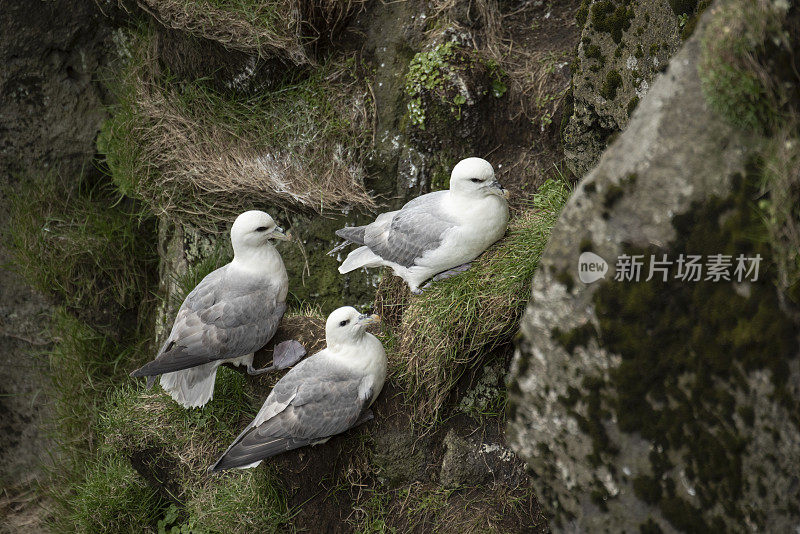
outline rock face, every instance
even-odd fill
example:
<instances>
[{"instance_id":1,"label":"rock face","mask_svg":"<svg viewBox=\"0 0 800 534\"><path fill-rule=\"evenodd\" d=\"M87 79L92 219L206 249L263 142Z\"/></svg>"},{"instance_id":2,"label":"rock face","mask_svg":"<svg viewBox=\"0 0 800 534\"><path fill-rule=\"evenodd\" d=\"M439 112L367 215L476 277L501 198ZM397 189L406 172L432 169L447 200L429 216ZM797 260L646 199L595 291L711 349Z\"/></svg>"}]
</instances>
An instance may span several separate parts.
<instances>
[{"instance_id":1,"label":"rock face","mask_svg":"<svg viewBox=\"0 0 800 534\"><path fill-rule=\"evenodd\" d=\"M659 0L651 2L607 1L590 2L586 0L579 11L578 23L585 21L573 73L573 92L574 110L564 133L565 151L568 165L576 176L582 176L594 166L612 134L621 131L627 125L630 115L647 92L656 74L664 67L681 43L678 18L666 0Z\"/></svg>"},{"instance_id":2,"label":"rock face","mask_svg":"<svg viewBox=\"0 0 800 534\"><path fill-rule=\"evenodd\" d=\"M800 524L800 422L797 415L800 392L797 328L778 301L771 247L751 236L764 234L761 219L751 204L758 195L757 141L712 112L702 94L698 70L701 37L695 34L677 54L633 114L629 126L604 154L596 168L581 182L562 213L533 282L533 296L523 320L521 339L510 371L508 440L533 471L536 493L552 517L555 532L793 532ZM658 268L651 273L652 257L674 262L691 254L702 255L704 281L676 281L679 265L672 263L665 282ZM579 279L579 255L590 251L609 263L604 279L586 284ZM731 280L707 281L709 258L716 253L732 257ZM744 275L739 283L734 271L738 255L762 258L759 280ZM643 256L640 282L613 280L624 273L620 256Z\"/></svg>"},{"instance_id":3,"label":"rock face","mask_svg":"<svg viewBox=\"0 0 800 534\"><path fill-rule=\"evenodd\" d=\"M95 136L104 117L102 92L96 80L98 68L106 62L110 41L110 28L91 0L76 2L35 2L35 9L30 2L4 2L0 22L0 93L2 100L2 125L0 129L0 173L2 184L0 195L0 222L5 229L9 225L8 194L21 182L53 168L65 177L78 177L82 170L91 170ZM47 388L48 379L44 375L49 363L39 353L50 341L47 329L50 304L37 292L28 287L14 271L5 268L0 271L0 362L0 412L3 422L0 438L0 480L7 489L35 478L51 444L43 425L51 411L40 393ZM0 262L5 266L12 261L4 243L0 250ZM14 517L8 523L12 529Z\"/></svg>"}]
</instances>

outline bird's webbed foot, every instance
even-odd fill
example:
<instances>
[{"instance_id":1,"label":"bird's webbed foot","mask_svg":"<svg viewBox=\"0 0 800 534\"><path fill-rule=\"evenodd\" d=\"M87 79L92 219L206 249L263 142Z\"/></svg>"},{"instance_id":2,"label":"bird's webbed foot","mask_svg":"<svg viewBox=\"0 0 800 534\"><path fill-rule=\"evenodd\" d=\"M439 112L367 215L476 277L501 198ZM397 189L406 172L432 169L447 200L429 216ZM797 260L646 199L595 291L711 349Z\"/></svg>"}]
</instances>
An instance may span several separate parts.
<instances>
[{"instance_id":1,"label":"bird's webbed foot","mask_svg":"<svg viewBox=\"0 0 800 534\"><path fill-rule=\"evenodd\" d=\"M273 352L273 361L272 365L257 370L253 368L252 363L246 368L249 375L258 375L269 372L281 370L290 367L298 362L306 355L306 351L302 344L295 340L287 340L276 345Z\"/></svg>"}]
</instances>

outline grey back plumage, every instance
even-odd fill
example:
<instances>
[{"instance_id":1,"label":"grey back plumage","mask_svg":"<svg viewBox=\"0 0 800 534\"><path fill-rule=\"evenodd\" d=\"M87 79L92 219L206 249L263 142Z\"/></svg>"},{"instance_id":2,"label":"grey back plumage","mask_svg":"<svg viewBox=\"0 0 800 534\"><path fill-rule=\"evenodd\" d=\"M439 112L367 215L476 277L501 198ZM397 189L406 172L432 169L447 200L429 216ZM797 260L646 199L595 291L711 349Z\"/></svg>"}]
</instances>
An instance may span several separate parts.
<instances>
[{"instance_id":1,"label":"grey back plumage","mask_svg":"<svg viewBox=\"0 0 800 534\"><path fill-rule=\"evenodd\" d=\"M359 397L359 388L364 377L354 373L318 353L295 366L273 389L256 418L239 436L211 469L218 470L244 466L280 453L314 443L345 431L355 425L370 403L371 393Z\"/></svg>"},{"instance_id":2,"label":"grey back plumage","mask_svg":"<svg viewBox=\"0 0 800 534\"><path fill-rule=\"evenodd\" d=\"M374 253L384 260L408 267L414 266L416 260L429 251L439 247L446 232L458 225L457 221L447 218L444 211L440 206L448 191L437 191L416 198L404 205L402 209L389 215L391 219L387 221L381 216L373 223L364 227L346 228L338 231L337 235L356 243L365 245Z\"/></svg>"},{"instance_id":3,"label":"grey back plumage","mask_svg":"<svg viewBox=\"0 0 800 534\"><path fill-rule=\"evenodd\" d=\"M170 335L155 359L133 373L132 376L151 376L190 368L217 360L233 358L252 353L265 345L274 334L286 307L284 302L279 302L279 291L277 285L263 278L254 276L232 276L230 264L208 274L186 298L178 312Z\"/></svg>"}]
</instances>

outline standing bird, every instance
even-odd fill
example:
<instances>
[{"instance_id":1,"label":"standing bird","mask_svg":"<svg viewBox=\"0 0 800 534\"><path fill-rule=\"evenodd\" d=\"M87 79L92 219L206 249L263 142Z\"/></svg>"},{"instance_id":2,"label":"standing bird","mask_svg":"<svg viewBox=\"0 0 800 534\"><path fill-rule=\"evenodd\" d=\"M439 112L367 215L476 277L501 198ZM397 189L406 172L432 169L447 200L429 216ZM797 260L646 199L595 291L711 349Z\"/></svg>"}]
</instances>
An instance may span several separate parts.
<instances>
[{"instance_id":1,"label":"standing bird","mask_svg":"<svg viewBox=\"0 0 800 534\"><path fill-rule=\"evenodd\" d=\"M388 266L407 283L412 292L419 293L420 284L437 274L436 280L445 278L469 268L469 263L504 235L510 217L504 189L496 180L491 164L484 159L474 157L461 160L452 170L449 190L433 192L416 198L404 205L400 210L381 214L369 226L347 227L336 231L336 235L346 240L337 250L348 242L363 245L350 253L337 270L343 274L362 267Z\"/></svg>"},{"instance_id":2,"label":"standing bird","mask_svg":"<svg viewBox=\"0 0 800 534\"><path fill-rule=\"evenodd\" d=\"M186 408L203 406L212 398L217 368L224 363L246 366L248 374L258 374L292 365L306 353L297 341L284 342L275 348L272 366L259 370L253 368L253 354L272 338L285 311L288 286L288 275L280 255L270 243L270 239L289 240L267 213L253 210L238 215L231 229L231 239L234 255L231 262L207 275L189 294L180 307L170 334L154 360L130 374L134 377L147 376L149 388L157 375L162 375L160 383L174 400Z\"/></svg>"},{"instance_id":3,"label":"standing bird","mask_svg":"<svg viewBox=\"0 0 800 534\"><path fill-rule=\"evenodd\" d=\"M387 371L387 359L381 342L365 330L366 325L379 321L377 316L360 315L353 307L342 307L331 313L326 322L326 348L296 365L274 387L257 415L209 471L255 467L263 460L280 453L307 445L321 443L332 437L372 418L370 407L381 391Z\"/></svg>"}]
</instances>

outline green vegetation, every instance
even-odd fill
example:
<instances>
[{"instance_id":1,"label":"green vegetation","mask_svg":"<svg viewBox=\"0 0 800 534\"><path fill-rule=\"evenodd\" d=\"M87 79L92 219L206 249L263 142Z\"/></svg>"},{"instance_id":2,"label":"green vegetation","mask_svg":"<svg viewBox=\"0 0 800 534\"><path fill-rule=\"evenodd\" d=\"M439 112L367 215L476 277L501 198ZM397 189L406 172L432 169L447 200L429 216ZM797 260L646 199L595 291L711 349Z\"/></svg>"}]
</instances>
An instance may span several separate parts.
<instances>
[{"instance_id":1,"label":"green vegetation","mask_svg":"<svg viewBox=\"0 0 800 534\"><path fill-rule=\"evenodd\" d=\"M429 110L426 109L425 95L433 95L435 100L447 107L454 120L461 120L461 108L467 101L468 94L463 94L463 88L452 82L453 76L467 68L485 70L490 84L491 94L496 98L500 98L507 92L508 88L505 82L506 74L496 60L480 58L477 53L464 47L453 41L449 41L435 45L429 49L418 53L412 58L405 79L405 92L409 99L407 106L407 116L410 123L422 130L426 130L426 117Z\"/></svg>"},{"instance_id":2,"label":"green vegetation","mask_svg":"<svg viewBox=\"0 0 800 534\"><path fill-rule=\"evenodd\" d=\"M8 229L9 244L17 271L33 286L43 293L56 296L60 302L71 308L97 308L103 305L114 305L120 308L135 308L145 295L153 274L152 268L156 259L154 243L146 239L153 234L153 223L136 205L125 199L106 183L92 184L84 177L76 187L53 173L25 181L22 189L10 194L11 223Z\"/></svg>"},{"instance_id":3,"label":"green vegetation","mask_svg":"<svg viewBox=\"0 0 800 534\"><path fill-rule=\"evenodd\" d=\"M600 95L607 100L615 100L617 93L617 91L623 83L622 78L618 71L613 69L607 73L606 78L600 91Z\"/></svg>"},{"instance_id":4,"label":"green vegetation","mask_svg":"<svg viewBox=\"0 0 800 534\"><path fill-rule=\"evenodd\" d=\"M509 340L517 326L519 316L528 297L530 280L538 264L538 260L560 211L569 194L569 188L565 181L551 179L544 183L534 197L532 209L512 220L506 237L473 262L471 268L463 274L435 283L421 295L410 298L395 333L398 337L396 348L390 352L390 361L398 370L414 406L415 418L421 422L431 423L464 371L482 363L492 349Z\"/></svg>"},{"instance_id":5,"label":"green vegetation","mask_svg":"<svg viewBox=\"0 0 800 534\"><path fill-rule=\"evenodd\" d=\"M767 2L752 2L738 0L728 4L725 9L716 10L702 41L702 55L699 70L704 95L711 107L736 126L764 133L774 128L779 123L780 105L786 99L779 75L784 73L771 73L768 63L779 64L792 61L792 49L782 28L782 10Z\"/></svg>"},{"instance_id":6,"label":"green vegetation","mask_svg":"<svg viewBox=\"0 0 800 534\"><path fill-rule=\"evenodd\" d=\"M156 263L154 223L136 203L117 192L105 176L84 176L74 182L50 173L39 178L23 177L20 188L11 193L10 247L16 267L32 285L62 304L52 318L53 347L47 351L53 395L53 417L50 428L55 445L54 464L46 490L54 507L49 526L55 532L95 532L109 529L116 532L138 532L159 513L162 500L132 469L127 459L103 452L103 439L98 430L100 409L107 393L135 367L148 358L149 328Z\"/></svg>"},{"instance_id":7,"label":"green vegetation","mask_svg":"<svg viewBox=\"0 0 800 534\"><path fill-rule=\"evenodd\" d=\"M621 42L623 32L628 30L631 25L631 21L634 16L633 2L630 0L620 0L616 2L612 0L601 0L592 4L591 9L591 23L596 31L610 34L614 43L618 44Z\"/></svg>"},{"instance_id":8,"label":"green vegetation","mask_svg":"<svg viewBox=\"0 0 800 534\"><path fill-rule=\"evenodd\" d=\"M109 395L108 400L99 413L101 432L107 445L114 449L131 455L143 451L157 451L157 456L140 459L145 469L170 469L173 479L187 484L173 497L183 499L185 493L197 478L205 480L205 470L233 439L254 414L256 408L243 374L224 367L218 370L213 401L202 410L188 410L181 407L159 388L155 391L143 391L140 384L136 385L128 383L117 388Z\"/></svg>"},{"instance_id":9,"label":"green vegetation","mask_svg":"<svg viewBox=\"0 0 800 534\"><path fill-rule=\"evenodd\" d=\"M63 509L64 516L58 518L58 523L53 526L55 532L76 533L111 532L116 533L139 533L147 531L147 526L154 524L165 505L158 493L152 488L135 472L127 458L114 455L105 455L89 465L85 479L76 484L68 506Z\"/></svg>"},{"instance_id":10,"label":"green vegetation","mask_svg":"<svg viewBox=\"0 0 800 534\"><path fill-rule=\"evenodd\" d=\"M442 88L448 74L446 70L450 63L456 59L456 54L460 49L455 42L449 41L438 45L429 50L417 53L411 60L406 78L406 92L410 98L408 105L408 114L410 121L421 129L425 129L425 109L422 102L422 94L426 91L436 91ZM460 105L453 101L452 105Z\"/></svg>"},{"instance_id":11,"label":"green vegetation","mask_svg":"<svg viewBox=\"0 0 800 534\"><path fill-rule=\"evenodd\" d=\"M146 48L154 36L144 30L132 39L130 58L114 80L108 80L117 101L97 143L101 152L105 153L116 184L125 193L145 200L154 212L178 217L210 230L244 210L269 203L290 204L317 211L350 206L370 207L374 203L363 187L362 157L370 138L368 90L350 74L354 67L352 60L332 60L306 74L289 71L275 89L247 97L218 92L200 80L178 84L169 79L155 79L146 62Z\"/></svg>"}]
</instances>

